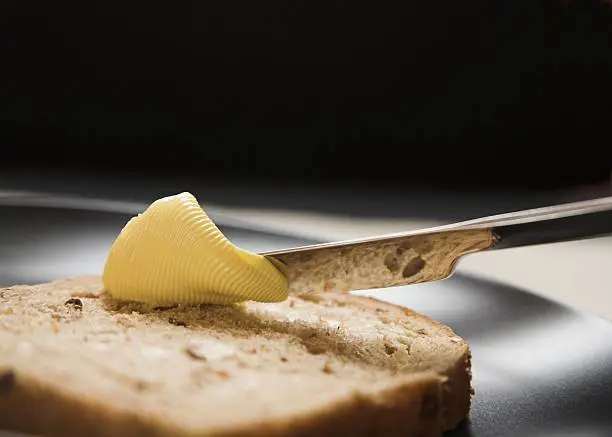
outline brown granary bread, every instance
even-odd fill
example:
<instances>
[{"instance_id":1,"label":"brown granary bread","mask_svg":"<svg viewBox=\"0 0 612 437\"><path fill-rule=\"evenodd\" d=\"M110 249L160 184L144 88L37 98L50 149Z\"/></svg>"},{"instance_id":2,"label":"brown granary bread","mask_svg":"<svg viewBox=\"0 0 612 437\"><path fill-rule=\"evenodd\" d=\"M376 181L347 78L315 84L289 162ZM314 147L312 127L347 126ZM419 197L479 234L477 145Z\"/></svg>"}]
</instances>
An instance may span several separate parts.
<instances>
[{"instance_id":1,"label":"brown granary bread","mask_svg":"<svg viewBox=\"0 0 612 437\"><path fill-rule=\"evenodd\" d=\"M0 428L48 436L215 436L361 436L370 435L431 437L456 426L469 412L471 397L470 351L467 344L449 328L404 308L372 299L344 294L291 296L281 304L244 303L240 305L155 308L131 302L112 301L102 290L98 277L82 277L33 286L14 286L0 290Z\"/></svg>"}]
</instances>

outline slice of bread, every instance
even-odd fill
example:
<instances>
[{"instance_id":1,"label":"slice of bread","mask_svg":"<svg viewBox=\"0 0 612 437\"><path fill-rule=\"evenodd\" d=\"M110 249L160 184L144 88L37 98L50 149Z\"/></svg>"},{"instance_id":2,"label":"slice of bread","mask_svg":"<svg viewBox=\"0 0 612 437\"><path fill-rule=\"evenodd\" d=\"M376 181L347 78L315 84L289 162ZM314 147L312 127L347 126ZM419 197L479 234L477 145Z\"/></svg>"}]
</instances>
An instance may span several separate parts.
<instances>
[{"instance_id":1,"label":"slice of bread","mask_svg":"<svg viewBox=\"0 0 612 437\"><path fill-rule=\"evenodd\" d=\"M90 277L63 280L35 286L15 286L0 290L0 428L50 436L226 436L363 436L367 435L439 437L443 431L455 427L469 412L471 397L470 355L468 345L450 329L410 310L368 298L336 294L293 296L281 304L246 303L242 305L156 308L134 303L113 301L102 292L99 279Z\"/></svg>"}]
</instances>

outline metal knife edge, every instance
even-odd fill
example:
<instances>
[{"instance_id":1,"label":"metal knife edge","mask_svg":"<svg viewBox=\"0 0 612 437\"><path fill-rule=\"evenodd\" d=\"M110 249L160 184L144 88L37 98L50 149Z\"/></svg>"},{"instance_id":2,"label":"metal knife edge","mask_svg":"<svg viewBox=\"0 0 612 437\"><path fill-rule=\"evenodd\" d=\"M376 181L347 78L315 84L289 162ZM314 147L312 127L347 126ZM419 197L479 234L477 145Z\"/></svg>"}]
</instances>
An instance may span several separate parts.
<instances>
[{"instance_id":1,"label":"metal knife edge","mask_svg":"<svg viewBox=\"0 0 612 437\"><path fill-rule=\"evenodd\" d=\"M612 234L612 197L602 198L501 214L430 228L358 239L304 246L289 249L260 253L276 263L280 262L289 279L291 292L346 291L381 288L440 280L450 276L460 258L466 254L493 249L501 249L602 237Z\"/></svg>"}]
</instances>

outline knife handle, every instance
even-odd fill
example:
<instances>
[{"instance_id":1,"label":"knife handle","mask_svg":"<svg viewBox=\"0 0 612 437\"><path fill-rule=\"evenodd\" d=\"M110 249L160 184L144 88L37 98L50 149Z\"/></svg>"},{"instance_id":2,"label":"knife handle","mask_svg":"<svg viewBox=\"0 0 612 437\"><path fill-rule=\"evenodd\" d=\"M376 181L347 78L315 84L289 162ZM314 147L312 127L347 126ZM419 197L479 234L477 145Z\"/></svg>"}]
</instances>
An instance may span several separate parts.
<instances>
[{"instance_id":1,"label":"knife handle","mask_svg":"<svg viewBox=\"0 0 612 437\"><path fill-rule=\"evenodd\" d=\"M612 210L569 217L558 218L542 221L496 227L491 229L498 241L491 249L499 249L580 240L612 235Z\"/></svg>"},{"instance_id":2,"label":"knife handle","mask_svg":"<svg viewBox=\"0 0 612 437\"><path fill-rule=\"evenodd\" d=\"M612 235L612 197L608 197L586 201L564 204L551 207L540 208L499 215L457 224L458 228L477 228L488 227L497 239L493 249L500 249L579 240Z\"/></svg>"}]
</instances>

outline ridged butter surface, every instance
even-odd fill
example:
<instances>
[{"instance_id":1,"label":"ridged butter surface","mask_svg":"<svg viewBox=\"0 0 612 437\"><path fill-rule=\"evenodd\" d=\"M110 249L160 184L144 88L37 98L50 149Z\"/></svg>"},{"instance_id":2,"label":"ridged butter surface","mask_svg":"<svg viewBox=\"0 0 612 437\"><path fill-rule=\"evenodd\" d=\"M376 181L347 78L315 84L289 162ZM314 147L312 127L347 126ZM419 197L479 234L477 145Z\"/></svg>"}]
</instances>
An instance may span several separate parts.
<instances>
[{"instance_id":1,"label":"ridged butter surface","mask_svg":"<svg viewBox=\"0 0 612 437\"><path fill-rule=\"evenodd\" d=\"M194 196L185 192L180 194L159 199L150 205L145 212L131 219L122 230L111 247L102 276L104 287L112 297L160 305L185 303L190 304L210 303L215 304L229 304L249 300L264 302L277 302L285 300L288 295L288 280L266 257L237 248L227 239L202 209Z\"/></svg>"}]
</instances>

